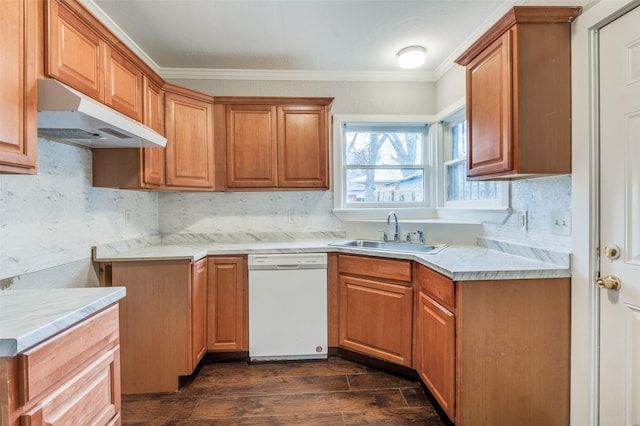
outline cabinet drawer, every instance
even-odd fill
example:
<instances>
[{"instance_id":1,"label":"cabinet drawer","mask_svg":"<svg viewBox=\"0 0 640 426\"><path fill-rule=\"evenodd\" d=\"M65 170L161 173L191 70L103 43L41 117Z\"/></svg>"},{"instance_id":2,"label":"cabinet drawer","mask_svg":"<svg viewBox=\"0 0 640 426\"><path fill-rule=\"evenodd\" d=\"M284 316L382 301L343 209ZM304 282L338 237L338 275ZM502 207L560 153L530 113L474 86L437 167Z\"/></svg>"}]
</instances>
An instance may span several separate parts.
<instances>
[{"instance_id":1,"label":"cabinet drawer","mask_svg":"<svg viewBox=\"0 0 640 426\"><path fill-rule=\"evenodd\" d=\"M94 361L96 357L110 348L116 347L119 343L119 329L118 304L107 309L82 322L77 325L18 355L19 370L18 375L18 399L21 405L42 394L50 387L76 371Z\"/></svg>"},{"instance_id":2,"label":"cabinet drawer","mask_svg":"<svg viewBox=\"0 0 640 426\"><path fill-rule=\"evenodd\" d=\"M411 282L411 262L403 260L395 260L372 257L344 255L339 255L339 272L342 274L358 275L407 282Z\"/></svg>"},{"instance_id":3,"label":"cabinet drawer","mask_svg":"<svg viewBox=\"0 0 640 426\"><path fill-rule=\"evenodd\" d=\"M455 307L455 286L452 280L424 266L417 264L415 267L415 280L423 291L447 308L453 311Z\"/></svg>"},{"instance_id":4,"label":"cabinet drawer","mask_svg":"<svg viewBox=\"0 0 640 426\"><path fill-rule=\"evenodd\" d=\"M57 384L56 388L32 409L21 416L22 424L71 425L86 425L90 424L101 425L106 425L118 418L120 411L119 366L119 347L117 346L101 356L87 367L64 383Z\"/></svg>"}]
</instances>

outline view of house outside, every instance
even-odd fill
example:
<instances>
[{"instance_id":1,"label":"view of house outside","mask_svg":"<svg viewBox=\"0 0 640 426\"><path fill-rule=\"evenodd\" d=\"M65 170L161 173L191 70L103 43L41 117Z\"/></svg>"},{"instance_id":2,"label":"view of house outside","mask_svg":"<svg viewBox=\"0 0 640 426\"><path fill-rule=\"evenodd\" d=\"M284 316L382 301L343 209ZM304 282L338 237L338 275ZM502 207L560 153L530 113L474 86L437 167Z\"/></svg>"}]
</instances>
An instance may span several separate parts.
<instances>
[{"instance_id":1,"label":"view of house outside","mask_svg":"<svg viewBox=\"0 0 640 426\"><path fill-rule=\"evenodd\" d=\"M425 200L425 170L424 155L425 143L428 129L426 125L411 125L397 126L369 125L365 126L345 125L344 138L346 142L346 203L381 203L423 204Z\"/></svg>"}]
</instances>

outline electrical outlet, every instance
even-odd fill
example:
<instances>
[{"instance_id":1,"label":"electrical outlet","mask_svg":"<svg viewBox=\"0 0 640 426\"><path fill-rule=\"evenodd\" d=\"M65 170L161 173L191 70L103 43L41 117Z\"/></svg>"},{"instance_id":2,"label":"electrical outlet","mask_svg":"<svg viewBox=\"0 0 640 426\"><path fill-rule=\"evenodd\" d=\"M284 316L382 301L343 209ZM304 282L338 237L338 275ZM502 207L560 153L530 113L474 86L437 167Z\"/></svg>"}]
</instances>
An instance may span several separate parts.
<instances>
[{"instance_id":1,"label":"electrical outlet","mask_svg":"<svg viewBox=\"0 0 640 426\"><path fill-rule=\"evenodd\" d=\"M525 211L518 211L517 217L518 221L518 226L521 231L527 231L528 229L528 213L525 209Z\"/></svg>"},{"instance_id":2,"label":"electrical outlet","mask_svg":"<svg viewBox=\"0 0 640 426\"><path fill-rule=\"evenodd\" d=\"M566 236L571 235L571 216L570 211L551 211L550 218L550 226L551 234L558 235L564 235Z\"/></svg>"},{"instance_id":3,"label":"electrical outlet","mask_svg":"<svg viewBox=\"0 0 640 426\"><path fill-rule=\"evenodd\" d=\"M296 210L289 210L288 213L288 223L291 224L295 224L297 220L297 214Z\"/></svg>"}]
</instances>

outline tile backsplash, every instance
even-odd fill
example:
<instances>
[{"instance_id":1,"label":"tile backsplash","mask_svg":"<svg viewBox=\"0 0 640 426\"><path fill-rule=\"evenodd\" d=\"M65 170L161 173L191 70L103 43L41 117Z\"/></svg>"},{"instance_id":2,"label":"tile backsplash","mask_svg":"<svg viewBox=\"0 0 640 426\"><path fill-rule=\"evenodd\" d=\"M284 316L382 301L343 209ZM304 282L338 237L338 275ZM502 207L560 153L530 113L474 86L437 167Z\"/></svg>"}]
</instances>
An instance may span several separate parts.
<instances>
[{"instance_id":1,"label":"tile backsplash","mask_svg":"<svg viewBox=\"0 0 640 426\"><path fill-rule=\"evenodd\" d=\"M158 194L150 192L116 190L91 187L91 151L80 147L39 139L38 146L38 173L34 175L0 175L0 280L91 258L91 246L119 240L133 238L158 233ZM129 220L125 221L125 212L129 212Z\"/></svg>"},{"instance_id":2,"label":"tile backsplash","mask_svg":"<svg viewBox=\"0 0 640 426\"><path fill-rule=\"evenodd\" d=\"M159 193L160 227L161 234L184 233L229 233L262 232L326 231L341 230L342 222L332 213L333 193L329 191L283 191L279 192L226 192L204 193Z\"/></svg>"},{"instance_id":3,"label":"tile backsplash","mask_svg":"<svg viewBox=\"0 0 640 426\"><path fill-rule=\"evenodd\" d=\"M97 285L95 269L91 262L91 246L161 234L289 233L299 235L310 232L350 231L332 212L333 191L176 193L161 193L95 188L91 186L91 151L78 147L39 139L39 174L31 176L0 175L0 289ZM552 234L551 229L551 212L569 212L571 205L571 175L511 182L512 204L515 213L503 224L486 224L460 231L472 242L479 234L486 238L567 252L571 250L571 236ZM517 211L528 212L528 230L521 230L517 221ZM429 231L430 236L447 239L453 232ZM467 243L466 239L457 238L454 243Z\"/></svg>"},{"instance_id":4,"label":"tile backsplash","mask_svg":"<svg viewBox=\"0 0 640 426\"><path fill-rule=\"evenodd\" d=\"M547 248L567 253L571 251L571 236L554 234L552 230L552 212L567 213L570 219L571 201L571 175L558 176L512 181L511 186L511 204L514 212L504 224L483 224L482 235L487 238L517 243L537 247ZM528 224L526 230L521 229L518 219L518 212L527 211ZM565 225L570 228L570 221Z\"/></svg>"}]
</instances>

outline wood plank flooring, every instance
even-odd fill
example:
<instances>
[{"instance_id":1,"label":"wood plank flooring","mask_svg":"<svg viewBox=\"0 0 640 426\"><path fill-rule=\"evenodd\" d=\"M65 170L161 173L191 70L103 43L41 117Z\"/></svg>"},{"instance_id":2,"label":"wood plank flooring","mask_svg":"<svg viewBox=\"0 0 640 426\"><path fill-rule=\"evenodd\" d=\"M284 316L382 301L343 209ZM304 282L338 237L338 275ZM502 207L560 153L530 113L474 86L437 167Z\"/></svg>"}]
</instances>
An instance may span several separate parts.
<instances>
[{"instance_id":1,"label":"wood plank flooring","mask_svg":"<svg viewBox=\"0 0 640 426\"><path fill-rule=\"evenodd\" d=\"M328 360L278 363L256 363L236 362L203 364L199 372L176 393L145 395L122 395L122 425L138 425L422 425L441 426L447 424L440 417L423 391L420 383L397 377L341 358L332 357Z\"/></svg>"}]
</instances>

